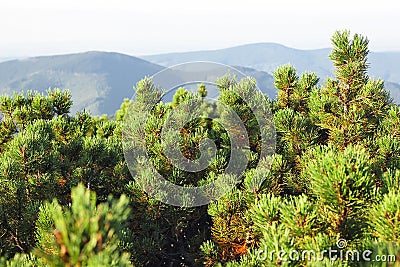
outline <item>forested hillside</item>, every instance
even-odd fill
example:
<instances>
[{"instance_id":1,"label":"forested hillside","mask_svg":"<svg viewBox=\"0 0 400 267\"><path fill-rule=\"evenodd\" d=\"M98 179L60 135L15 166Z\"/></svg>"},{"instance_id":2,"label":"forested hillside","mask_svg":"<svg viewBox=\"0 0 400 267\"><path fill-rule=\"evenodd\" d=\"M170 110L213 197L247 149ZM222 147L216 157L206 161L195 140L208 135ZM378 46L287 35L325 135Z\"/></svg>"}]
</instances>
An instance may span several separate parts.
<instances>
[{"instance_id":1,"label":"forested hillside","mask_svg":"<svg viewBox=\"0 0 400 267\"><path fill-rule=\"evenodd\" d=\"M263 155L261 136L265 129L260 128L251 107L236 92L251 95L256 88L256 81L250 77L239 80L228 74L217 81L218 101L233 110L244 124L248 139L245 154L249 160L244 173L227 194L207 205L196 207L184 207L168 205L150 196L144 186L158 186L137 181L152 181L151 174L140 167L143 158L134 158L136 169L129 171L124 154L125 149L140 149L136 140L144 141L152 167L170 182L180 186L197 187L226 177L225 172L234 146L223 125L210 118L216 113L216 103L204 101L200 118L184 125L175 144L189 161L199 159L203 138L211 139L215 145L215 158L202 172L181 171L164 152L161 138L163 123L183 102L205 98L208 86L200 84L196 93L179 88L170 103L160 102L151 110L145 125L139 124L141 131L126 133L125 119L137 108L146 106L151 96L163 96L151 78L144 78L135 85L135 101L125 100L113 118L93 116L87 112L69 113L73 104L71 92L56 89L41 93L34 92L0 96L1 125L0 131L0 266L285 266L400 266L400 107L393 103L382 81L368 77L368 40L360 35L343 31L334 33L332 40L333 48L329 56L334 66L334 76L323 82L314 72L298 73L292 65L279 66L273 73L274 85L278 91L277 100L271 100L264 94L266 106L258 109L270 109L276 132L276 152ZM133 134L133 143L123 143L123 135Z\"/></svg>"},{"instance_id":2,"label":"forested hillside","mask_svg":"<svg viewBox=\"0 0 400 267\"><path fill-rule=\"evenodd\" d=\"M23 92L29 90L37 90L43 94L48 89L61 88L70 90L74 104L70 110L73 114L78 111L86 110L95 115L113 115L119 107L124 98L132 98L132 89L136 83L146 76L151 76L164 69L165 67L128 55L108 52L88 52L84 53L37 57L0 62L0 94L7 94L11 95L15 92ZM276 97L276 91L273 85L272 76L268 73L249 68L237 67L240 71L249 76L256 78L260 89L270 97Z\"/></svg>"},{"instance_id":3,"label":"forested hillside","mask_svg":"<svg viewBox=\"0 0 400 267\"><path fill-rule=\"evenodd\" d=\"M0 93L12 94L12 92L17 92L29 90L37 90L44 93L48 88L59 88L68 89L71 91L74 104L71 108L71 112L81 111L84 109L96 115L106 114L111 115L116 111L124 98L130 98L132 94L132 87L141 79L145 76L150 76L163 69L163 67L138 58L118 53L98 52L88 52L84 53L38 57L2 62L0 64Z\"/></svg>"}]
</instances>

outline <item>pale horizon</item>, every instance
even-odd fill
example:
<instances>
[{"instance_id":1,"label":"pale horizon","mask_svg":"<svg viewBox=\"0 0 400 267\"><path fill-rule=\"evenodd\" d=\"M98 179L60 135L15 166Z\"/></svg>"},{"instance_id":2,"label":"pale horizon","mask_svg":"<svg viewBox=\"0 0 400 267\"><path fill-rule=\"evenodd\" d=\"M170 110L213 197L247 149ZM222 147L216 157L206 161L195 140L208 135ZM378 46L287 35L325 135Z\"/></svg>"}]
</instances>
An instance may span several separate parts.
<instances>
[{"instance_id":1,"label":"pale horizon","mask_svg":"<svg viewBox=\"0 0 400 267\"><path fill-rule=\"evenodd\" d=\"M303 50L331 48L330 39L334 31L347 29L354 33L362 34L370 39L370 50L375 52L388 51L400 51L400 36L397 35L399 6L397 2L389 0L375 1L327 1L305 0L301 1L287 0L273 2L257 0L250 0L245 3L226 1L214 2L210 0L199 2L188 2L173 0L167 2L150 0L144 1L134 1L118 0L112 3L105 1L61 1L39 0L35 1L13 0L5 0L0 3L0 58L9 57L26 57L76 53L91 51L107 51L139 56L167 53L207 50L215 50L255 43L277 43L288 47Z\"/></svg>"}]
</instances>

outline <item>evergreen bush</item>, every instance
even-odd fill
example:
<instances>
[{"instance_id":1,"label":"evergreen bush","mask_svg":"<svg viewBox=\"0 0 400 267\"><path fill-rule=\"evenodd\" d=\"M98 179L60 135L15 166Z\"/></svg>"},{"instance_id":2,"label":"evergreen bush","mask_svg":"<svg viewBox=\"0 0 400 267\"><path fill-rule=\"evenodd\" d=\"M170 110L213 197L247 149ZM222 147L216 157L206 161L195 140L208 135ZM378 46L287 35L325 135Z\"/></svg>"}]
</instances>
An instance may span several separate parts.
<instances>
[{"instance_id":1,"label":"evergreen bush","mask_svg":"<svg viewBox=\"0 0 400 267\"><path fill-rule=\"evenodd\" d=\"M271 109L276 130L276 152L266 157L261 156L261 136L267 129L260 128L250 106L265 96L255 93L256 84L253 78L236 79L228 75L218 79L219 101L234 110L243 123L248 136L248 146L243 153L248 160L243 176L227 194L206 206L196 207L180 207L168 205L156 199L142 188L152 185L153 173L144 168L142 158L134 158L135 169L130 173L124 158L124 149L141 149L140 144L144 140L151 165L169 182L186 187L203 185L221 179L232 179L224 171L230 159L231 144L228 133L223 124L209 118L218 113L218 105L201 100L207 95L207 87L202 83L195 93L180 87L170 103L150 103L151 99L162 97L162 91L153 84L151 78L145 78L137 84L135 101L125 99L113 120L106 116L94 117L84 111L73 115L68 112L72 104L69 91L50 90L45 94L30 92L0 97L0 228L0 265L5 266L289 266L400 266L400 108L393 103L381 80L368 77L368 39L358 34L351 36L348 31L338 31L332 37L333 48L330 57L335 68L335 75L322 83L315 73L299 74L290 64L278 67L273 73L279 98L258 109ZM197 172L181 171L163 152L165 145L177 147L187 159L195 160L201 157L200 148L205 137L215 142L215 157L205 170ZM192 100L200 101L199 118L183 125L178 136L168 135L164 144L161 140L162 127L169 115L175 112L177 121L184 121L188 114L179 110L180 104ZM123 147L124 120L134 110L140 115L149 104L156 104L149 114L146 123L133 132L128 147ZM373 262L361 257L363 251L371 251L370 258L382 255L393 261ZM333 260L320 254L324 251L335 250L348 258ZM237 92L243 95L252 95L254 101L246 104ZM222 112L222 122L231 120L230 114Z\"/></svg>"}]
</instances>

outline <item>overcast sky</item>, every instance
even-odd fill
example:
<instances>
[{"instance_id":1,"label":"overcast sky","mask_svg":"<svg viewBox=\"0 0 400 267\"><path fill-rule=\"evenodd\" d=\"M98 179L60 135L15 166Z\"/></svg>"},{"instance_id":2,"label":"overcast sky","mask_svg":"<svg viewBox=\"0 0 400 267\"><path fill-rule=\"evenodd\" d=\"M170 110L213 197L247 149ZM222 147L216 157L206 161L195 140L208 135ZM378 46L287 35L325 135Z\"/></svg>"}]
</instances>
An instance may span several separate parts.
<instances>
[{"instance_id":1,"label":"overcast sky","mask_svg":"<svg viewBox=\"0 0 400 267\"><path fill-rule=\"evenodd\" d=\"M0 0L0 57L28 56L56 54L94 50L113 51L137 55L153 54L167 52L216 49L256 42L274 42L301 49L308 49L329 47L331 34L338 29L347 29L367 36L370 40L370 48L375 51L400 50L400 10L398 1L390 0L338 0L334 1L314 0L282 0L278 1L244 0L240 1L230 0L199 0L189 1L167 0L162 1L146 0L141 1L127 0L104 1L100 0L27 0Z\"/></svg>"}]
</instances>

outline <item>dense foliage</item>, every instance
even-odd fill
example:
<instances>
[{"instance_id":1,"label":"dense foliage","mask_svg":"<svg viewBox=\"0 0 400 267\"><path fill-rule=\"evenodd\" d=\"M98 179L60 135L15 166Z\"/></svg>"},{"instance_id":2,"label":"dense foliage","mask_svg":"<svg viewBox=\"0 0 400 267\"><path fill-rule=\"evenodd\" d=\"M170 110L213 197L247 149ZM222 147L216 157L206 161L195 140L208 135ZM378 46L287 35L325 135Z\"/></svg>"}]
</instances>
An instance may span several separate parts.
<instances>
[{"instance_id":1,"label":"dense foliage","mask_svg":"<svg viewBox=\"0 0 400 267\"><path fill-rule=\"evenodd\" d=\"M131 107L131 101L125 99L114 119L92 116L85 112L70 115L71 97L68 91L51 90L45 95L34 92L1 97L0 152L0 264L7 266L289 266L400 266L400 108L392 103L382 80L371 80L367 74L368 39L345 31L335 33L332 38L333 48L330 57L335 67L335 77L322 82L314 73L298 74L292 65L278 67L274 73L278 97L276 101L269 101L276 129L276 153L260 159L260 129L250 109L231 88L249 94L256 86L253 78L238 80L228 76L218 79L219 101L232 108L243 121L249 138L248 165L242 178L230 192L207 206L192 208L170 206L150 197L136 181L150 175L137 164L132 176L125 162L122 143L123 121ZM178 89L171 103L158 102L143 127L150 160L156 170L170 181L181 186L200 186L221 177L229 160L231 146L227 132L221 124L209 118L216 112L217 105L204 101L201 107L202 117L185 125L176 143L185 157L194 160L200 156L199 147L203 138L212 139L216 145L216 156L207 169L199 172L185 172L176 167L164 153L160 137L164 121L182 102L206 97L206 87L201 84L195 94L182 88ZM137 106L144 105L150 95L161 94L149 78L145 78L135 86ZM331 249L342 251L348 258L332 261L327 255L320 259L309 255L311 250L317 253ZM355 255L371 249L370 257L395 255L396 262L368 262L364 257L358 260ZM257 177L263 177L263 184L251 183ZM287 254L281 257L278 251L283 251ZM308 257L300 257L305 250Z\"/></svg>"}]
</instances>

